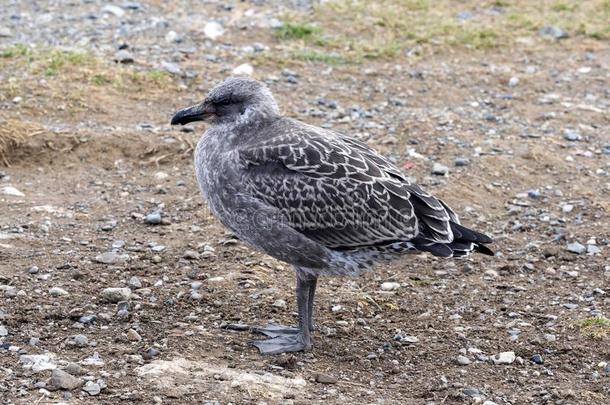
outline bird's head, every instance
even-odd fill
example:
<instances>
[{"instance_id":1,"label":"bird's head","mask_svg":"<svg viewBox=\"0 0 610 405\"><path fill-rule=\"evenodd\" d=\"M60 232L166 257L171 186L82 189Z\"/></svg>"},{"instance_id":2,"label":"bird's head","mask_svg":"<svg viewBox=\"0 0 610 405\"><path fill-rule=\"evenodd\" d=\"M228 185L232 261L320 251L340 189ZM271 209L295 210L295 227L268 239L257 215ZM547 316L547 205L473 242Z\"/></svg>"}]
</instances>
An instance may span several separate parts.
<instances>
[{"instance_id":1,"label":"bird's head","mask_svg":"<svg viewBox=\"0 0 610 405\"><path fill-rule=\"evenodd\" d=\"M279 115L279 109L269 89L261 82L245 77L231 77L226 79L212 88L203 102L181 110L177 111L170 121L172 125L179 124L183 125L195 121L205 121L215 124L247 123L253 120L258 120Z\"/></svg>"}]
</instances>

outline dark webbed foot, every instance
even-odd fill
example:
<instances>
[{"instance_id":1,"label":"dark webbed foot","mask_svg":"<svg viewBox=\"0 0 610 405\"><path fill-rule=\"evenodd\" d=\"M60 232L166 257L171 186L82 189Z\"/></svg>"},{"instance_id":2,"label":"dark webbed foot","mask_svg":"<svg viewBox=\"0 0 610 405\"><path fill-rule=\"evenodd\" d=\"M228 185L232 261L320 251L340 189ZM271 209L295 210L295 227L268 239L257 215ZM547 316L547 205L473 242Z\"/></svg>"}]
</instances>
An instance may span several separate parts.
<instances>
[{"instance_id":1,"label":"dark webbed foot","mask_svg":"<svg viewBox=\"0 0 610 405\"><path fill-rule=\"evenodd\" d=\"M297 327L281 325L281 324L270 323L263 327L254 327L251 329L253 332L263 334L270 337L275 337L283 335L293 335L298 333L300 329ZM309 331L312 332L315 330L312 324L309 324Z\"/></svg>"},{"instance_id":2,"label":"dark webbed foot","mask_svg":"<svg viewBox=\"0 0 610 405\"><path fill-rule=\"evenodd\" d=\"M298 327L284 326L286 325L276 324L271 323L263 327L256 327L252 328L252 332L260 333L273 338L280 336L291 336L296 335L299 331Z\"/></svg>"},{"instance_id":3,"label":"dark webbed foot","mask_svg":"<svg viewBox=\"0 0 610 405\"><path fill-rule=\"evenodd\" d=\"M254 346L257 347L262 354L279 354L289 352L293 352L310 350L312 346L311 338L306 338L302 333L297 332L292 334L285 334L269 339L249 342Z\"/></svg>"}]
</instances>

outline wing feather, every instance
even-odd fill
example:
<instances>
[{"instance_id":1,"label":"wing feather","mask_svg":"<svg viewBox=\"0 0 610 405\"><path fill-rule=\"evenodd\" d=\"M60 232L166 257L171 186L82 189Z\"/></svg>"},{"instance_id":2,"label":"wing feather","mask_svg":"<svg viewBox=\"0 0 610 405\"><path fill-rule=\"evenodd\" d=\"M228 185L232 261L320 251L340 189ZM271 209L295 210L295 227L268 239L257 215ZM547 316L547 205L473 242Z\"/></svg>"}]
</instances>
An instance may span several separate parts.
<instances>
[{"instance_id":1,"label":"wing feather","mask_svg":"<svg viewBox=\"0 0 610 405\"><path fill-rule=\"evenodd\" d=\"M330 131L287 119L283 119L267 130L281 135L263 137L263 141L254 141L239 150L239 157L244 169L244 182L249 193L267 204L278 208L292 227L312 239L332 248L347 248L405 241L418 237L434 250L446 252L435 244L449 242L454 238L449 221L456 215L441 202L407 179L391 162L371 149L366 144Z\"/></svg>"}]
</instances>

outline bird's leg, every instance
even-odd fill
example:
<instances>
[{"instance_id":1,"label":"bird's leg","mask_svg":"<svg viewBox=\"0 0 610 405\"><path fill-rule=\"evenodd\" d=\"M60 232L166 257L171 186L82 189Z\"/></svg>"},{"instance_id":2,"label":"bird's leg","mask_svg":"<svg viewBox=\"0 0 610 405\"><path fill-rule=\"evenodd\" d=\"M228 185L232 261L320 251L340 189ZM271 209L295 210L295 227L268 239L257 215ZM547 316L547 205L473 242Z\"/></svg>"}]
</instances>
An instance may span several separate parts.
<instances>
[{"instance_id":1,"label":"bird's leg","mask_svg":"<svg viewBox=\"0 0 610 405\"><path fill-rule=\"evenodd\" d=\"M311 276L309 287L308 308L308 319L307 321L309 329L312 333L314 330L314 326L312 318L313 316L313 307L315 292L317 284L317 276Z\"/></svg>"},{"instance_id":2,"label":"bird's leg","mask_svg":"<svg viewBox=\"0 0 610 405\"><path fill-rule=\"evenodd\" d=\"M264 354L276 354L288 352L308 350L312 347L311 334L312 323L311 312L313 305L313 300L317 278L309 274L302 272L297 269L297 285L296 290L298 310L298 328L293 328L280 325L268 325L267 327L255 329L257 331L273 338L270 339L250 342L255 346Z\"/></svg>"},{"instance_id":3,"label":"bird's leg","mask_svg":"<svg viewBox=\"0 0 610 405\"><path fill-rule=\"evenodd\" d=\"M284 325L271 323L263 327L254 327L252 331L263 334L270 337L275 337L283 335L296 334L301 330L297 327L286 326ZM308 298L308 318L307 322L310 331L314 331L314 327L312 318L314 298L317 282L317 276L303 274L297 267L297 277L305 277L308 281L308 285L305 287L309 289ZM299 288L298 280L297 282L297 288Z\"/></svg>"}]
</instances>

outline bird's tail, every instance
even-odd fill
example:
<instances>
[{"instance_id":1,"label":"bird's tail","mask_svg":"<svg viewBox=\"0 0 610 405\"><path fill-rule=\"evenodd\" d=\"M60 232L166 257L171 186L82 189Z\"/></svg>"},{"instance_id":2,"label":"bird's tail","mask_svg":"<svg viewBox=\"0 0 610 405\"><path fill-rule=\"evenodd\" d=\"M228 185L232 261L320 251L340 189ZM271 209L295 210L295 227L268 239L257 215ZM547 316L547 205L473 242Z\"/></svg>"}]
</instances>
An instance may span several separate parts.
<instances>
[{"instance_id":1,"label":"bird's tail","mask_svg":"<svg viewBox=\"0 0 610 405\"><path fill-rule=\"evenodd\" d=\"M483 254L493 256L494 252L486 246L494 241L488 236L479 232L472 230L454 222L450 222L451 229L453 233L454 237L453 241L449 243L437 243L418 237L410 241L417 250L429 252L435 256L444 257L463 257L468 255L474 251Z\"/></svg>"}]
</instances>

